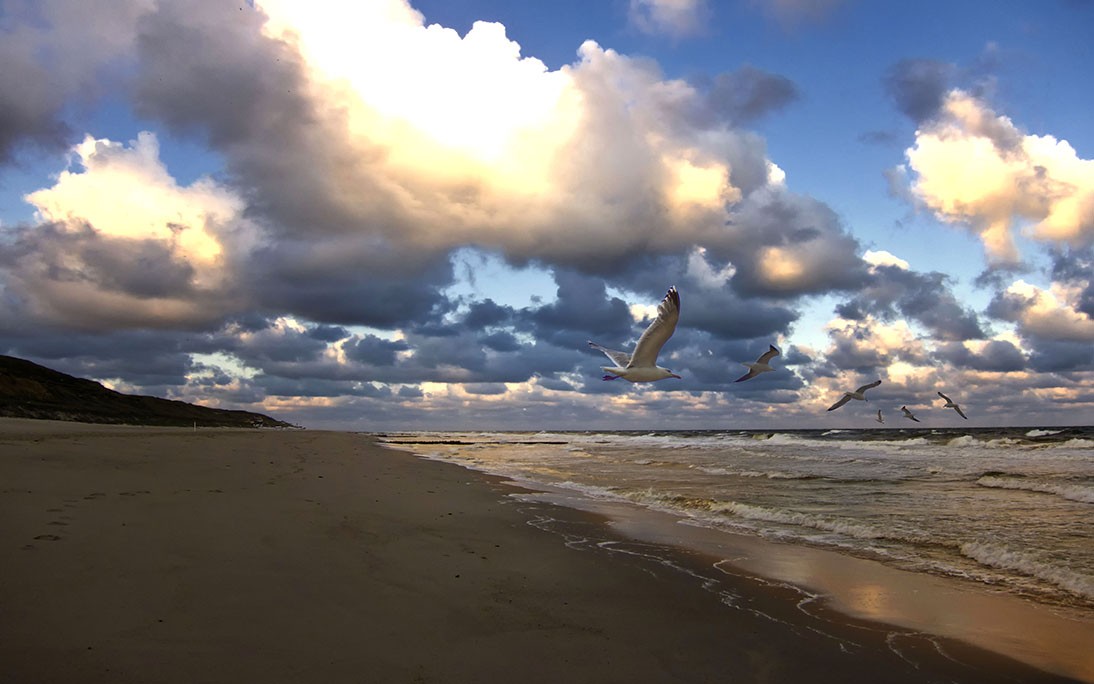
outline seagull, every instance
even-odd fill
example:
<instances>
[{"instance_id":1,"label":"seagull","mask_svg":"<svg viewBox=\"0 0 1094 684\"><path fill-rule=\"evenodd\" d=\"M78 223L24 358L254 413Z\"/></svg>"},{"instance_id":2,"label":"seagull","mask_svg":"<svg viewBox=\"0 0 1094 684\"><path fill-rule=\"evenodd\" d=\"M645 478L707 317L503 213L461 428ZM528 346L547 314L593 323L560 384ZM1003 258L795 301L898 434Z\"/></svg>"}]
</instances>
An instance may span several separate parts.
<instances>
[{"instance_id":1,"label":"seagull","mask_svg":"<svg viewBox=\"0 0 1094 684\"><path fill-rule=\"evenodd\" d=\"M882 415L882 410L879 409L877 412L877 416L875 420L879 423L884 424L884 421Z\"/></svg>"},{"instance_id":2,"label":"seagull","mask_svg":"<svg viewBox=\"0 0 1094 684\"><path fill-rule=\"evenodd\" d=\"M753 378L761 373L776 370L768 364L771 359L780 354L779 350L769 343L769 350L764 353L753 363L743 363L743 365L749 368L749 372L735 380L735 382L741 382Z\"/></svg>"},{"instance_id":3,"label":"seagull","mask_svg":"<svg viewBox=\"0 0 1094 684\"><path fill-rule=\"evenodd\" d=\"M967 417L962 410L959 405L953 402L950 398L939 391L938 395L946 401L944 408L953 408L962 418L967 420Z\"/></svg>"},{"instance_id":4,"label":"seagull","mask_svg":"<svg viewBox=\"0 0 1094 684\"><path fill-rule=\"evenodd\" d=\"M659 305L657 318L649 325L640 338L632 354L605 348L591 341L588 342L589 346L604 353L616 365L603 367L605 381L622 378L631 382L652 382L671 377L678 379L682 377L656 365L657 356L665 343L674 333L679 318L680 300L676 287L669 288Z\"/></svg>"},{"instance_id":5,"label":"seagull","mask_svg":"<svg viewBox=\"0 0 1094 684\"><path fill-rule=\"evenodd\" d=\"M902 405L901 410L906 418L916 422L920 422L912 413L907 407Z\"/></svg>"},{"instance_id":6,"label":"seagull","mask_svg":"<svg viewBox=\"0 0 1094 684\"><path fill-rule=\"evenodd\" d=\"M826 410L831 411L839 408L852 399L861 400L866 400L864 394L866 390L876 387L882 383L880 379L872 383L860 387L853 392L844 392L843 397Z\"/></svg>"}]
</instances>

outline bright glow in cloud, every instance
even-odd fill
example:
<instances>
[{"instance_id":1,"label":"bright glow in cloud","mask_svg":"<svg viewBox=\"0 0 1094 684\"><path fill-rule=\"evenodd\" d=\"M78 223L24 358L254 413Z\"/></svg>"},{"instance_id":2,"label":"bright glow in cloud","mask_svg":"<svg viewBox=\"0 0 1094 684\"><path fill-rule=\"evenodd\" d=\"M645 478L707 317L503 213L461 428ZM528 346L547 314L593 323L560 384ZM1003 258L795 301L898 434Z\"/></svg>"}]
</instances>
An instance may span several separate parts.
<instances>
[{"instance_id":1,"label":"bright glow in cloud","mask_svg":"<svg viewBox=\"0 0 1094 684\"><path fill-rule=\"evenodd\" d=\"M304 60L310 81L308 95L320 110L344 113L330 130L333 144L355 150L358 163L331 169L333 192L366 226L379 213L374 203L381 196L404 226L394 239L437 251L474 243L518 258L575 259L594 251L609 257L630 253L637 247L658 251L677 250L681 243L724 232L728 203L739 201L742 192L731 184L732 154L754 165L764 162L761 147L730 129L703 131L702 146L680 117L701 104L703 95L682 80L665 80L651 62L631 59L588 40L580 47L576 63L551 71L539 60L522 55L501 24L478 22L462 37L454 30L429 24L403 0L386 0L348 5L327 0L319 4L266 0L257 5L271 17L263 30L294 45ZM373 185L381 192L345 191Z\"/></svg>"},{"instance_id":2,"label":"bright glow in cloud","mask_svg":"<svg viewBox=\"0 0 1094 684\"><path fill-rule=\"evenodd\" d=\"M188 260L206 264L215 260L222 252L221 246L207 226L229 222L241 212L242 201L207 178L200 179L187 188L178 187L159 159L158 141L152 133L141 133L129 148L107 140L96 140L89 136L73 149L83 169L79 172L63 171L53 187L29 194L25 199L36 207L40 221L61 223L77 231L85 222L101 235L139 240L149 239L175 245L178 254Z\"/></svg>"},{"instance_id":3,"label":"bright glow in cloud","mask_svg":"<svg viewBox=\"0 0 1094 684\"><path fill-rule=\"evenodd\" d=\"M1023 331L1047 339L1094 343L1094 319L1078 310L1081 293L1078 288L1055 283L1047 291L1019 279L1006 290L1005 296L1023 303L1018 321Z\"/></svg>"},{"instance_id":4,"label":"bright glow in cloud","mask_svg":"<svg viewBox=\"0 0 1094 684\"><path fill-rule=\"evenodd\" d=\"M863 255L863 261L874 267L881 266L885 266L896 267L906 271L910 269L910 264L906 261L886 251L882 250L875 251L867 250Z\"/></svg>"},{"instance_id":5,"label":"bright glow in cloud","mask_svg":"<svg viewBox=\"0 0 1094 684\"><path fill-rule=\"evenodd\" d=\"M957 89L948 95L940 119L917 133L916 144L905 152L910 166L918 175L912 186L913 193L943 221L968 224L980 237L991 261L1014 264L1020 258L1011 233L1015 226L1030 224L1029 235L1039 240L1065 243L1078 247L1094 243L1094 161L1081 159L1068 143L1049 136L1025 135L1006 116L997 116L981 102Z\"/></svg>"}]
</instances>

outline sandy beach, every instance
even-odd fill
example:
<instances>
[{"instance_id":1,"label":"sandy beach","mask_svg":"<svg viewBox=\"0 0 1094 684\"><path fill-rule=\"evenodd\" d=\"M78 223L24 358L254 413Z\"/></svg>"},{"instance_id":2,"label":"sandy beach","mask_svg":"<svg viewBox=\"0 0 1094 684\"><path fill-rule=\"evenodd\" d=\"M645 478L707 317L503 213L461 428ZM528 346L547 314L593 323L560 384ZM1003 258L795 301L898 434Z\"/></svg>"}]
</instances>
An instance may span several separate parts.
<instances>
[{"instance_id":1,"label":"sandy beach","mask_svg":"<svg viewBox=\"0 0 1094 684\"><path fill-rule=\"evenodd\" d=\"M836 682L1060 682L1086 679L1052 673L952 639L894 630L829 610L808 614L798 609L799 596L746 571L725 573L717 587L704 581L715 559L682 549L667 563L597 515L527 497L517 500L514 485L490 476L377 446L366 436L340 432L142 428L0 419L0 673L4 682ZM587 539L612 540L610 550Z\"/></svg>"}]
</instances>

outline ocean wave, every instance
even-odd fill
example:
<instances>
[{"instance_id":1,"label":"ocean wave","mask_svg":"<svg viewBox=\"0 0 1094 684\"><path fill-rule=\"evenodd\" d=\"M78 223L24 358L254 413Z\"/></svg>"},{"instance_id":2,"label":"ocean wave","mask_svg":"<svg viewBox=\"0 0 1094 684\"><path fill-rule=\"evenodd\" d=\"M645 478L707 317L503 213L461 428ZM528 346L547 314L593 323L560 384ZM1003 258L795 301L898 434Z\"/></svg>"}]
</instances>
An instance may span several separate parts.
<instances>
[{"instance_id":1,"label":"ocean wave","mask_svg":"<svg viewBox=\"0 0 1094 684\"><path fill-rule=\"evenodd\" d=\"M1074 438L1058 444L1057 446L1065 448L1090 448L1094 447L1094 440L1079 438Z\"/></svg>"},{"instance_id":2,"label":"ocean wave","mask_svg":"<svg viewBox=\"0 0 1094 684\"><path fill-rule=\"evenodd\" d=\"M1056 482L1022 476L999 474L986 474L977 479L977 484L984 487L1001 489L1029 491L1050 494L1074 501L1094 504L1094 486L1073 482Z\"/></svg>"},{"instance_id":3,"label":"ocean wave","mask_svg":"<svg viewBox=\"0 0 1094 684\"><path fill-rule=\"evenodd\" d=\"M784 509L772 508L729 501L731 502L710 502L706 505L712 513L721 514L726 513L749 520L795 526L833 533L860 540L887 540L924 545L937 543L926 536L915 532L889 528L883 529L864 523Z\"/></svg>"},{"instance_id":4,"label":"ocean wave","mask_svg":"<svg viewBox=\"0 0 1094 684\"><path fill-rule=\"evenodd\" d=\"M1033 554L1014 550L995 544L980 542L968 542L961 545L960 551L963 555L984 565L1005 570L1018 572L1055 585L1070 592L1088 599L1094 599L1094 578L1051 563L1039 558Z\"/></svg>"},{"instance_id":5,"label":"ocean wave","mask_svg":"<svg viewBox=\"0 0 1094 684\"><path fill-rule=\"evenodd\" d=\"M1063 430L1053 430L1037 429L1033 429L1024 434L1027 437L1033 438L1054 435L1063 432Z\"/></svg>"}]
</instances>

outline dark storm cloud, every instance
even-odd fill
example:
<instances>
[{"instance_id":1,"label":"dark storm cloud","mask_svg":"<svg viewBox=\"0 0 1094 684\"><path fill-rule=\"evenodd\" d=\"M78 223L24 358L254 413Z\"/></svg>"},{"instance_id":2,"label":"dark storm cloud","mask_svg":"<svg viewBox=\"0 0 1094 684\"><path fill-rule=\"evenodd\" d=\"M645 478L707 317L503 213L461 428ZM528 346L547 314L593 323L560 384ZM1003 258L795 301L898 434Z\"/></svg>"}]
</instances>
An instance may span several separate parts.
<instances>
[{"instance_id":1,"label":"dark storm cloud","mask_svg":"<svg viewBox=\"0 0 1094 684\"><path fill-rule=\"evenodd\" d=\"M485 346L495 351L502 352L509 352L518 351L521 347L516 337L511 333L504 331L499 331L479 338L480 342Z\"/></svg>"},{"instance_id":2,"label":"dark storm cloud","mask_svg":"<svg viewBox=\"0 0 1094 684\"><path fill-rule=\"evenodd\" d=\"M150 330L122 331L108 335L70 332L59 336L54 331L24 330L0 330L0 353L26 359L64 373L83 378L120 378L139 387L178 386L185 384L187 374L194 370L188 349L190 341L174 332Z\"/></svg>"},{"instance_id":3,"label":"dark storm cloud","mask_svg":"<svg viewBox=\"0 0 1094 684\"><path fill-rule=\"evenodd\" d=\"M472 302L469 307L469 311L464 318L464 325L473 330L481 330L491 327L505 324L512 320L514 313L511 308L499 305L491 299L487 299L480 301Z\"/></svg>"},{"instance_id":4,"label":"dark storm cloud","mask_svg":"<svg viewBox=\"0 0 1094 684\"><path fill-rule=\"evenodd\" d=\"M935 338L942 340L982 339L985 335L975 312L959 303L950 289L948 276L939 272L920 273L893 266L875 266L864 288L855 296L837 306L837 313L850 320L863 320L867 314L889 321L901 316L915 320L928 329Z\"/></svg>"},{"instance_id":5,"label":"dark storm cloud","mask_svg":"<svg viewBox=\"0 0 1094 684\"><path fill-rule=\"evenodd\" d=\"M617 297L607 295L604 279L586 276L569 270L556 269L554 275L558 287L556 301L537 309L525 310L524 317L539 338L563 347L577 348L583 346L590 338L599 341L607 347L619 343L610 340L628 339L632 333L633 321L626 303Z\"/></svg>"},{"instance_id":6,"label":"dark storm cloud","mask_svg":"<svg viewBox=\"0 0 1094 684\"><path fill-rule=\"evenodd\" d=\"M957 75L957 70L954 65L934 60L920 59L905 59L895 64L888 69L882 79L886 92L893 100L899 110L917 123L932 119L938 112Z\"/></svg>"},{"instance_id":7,"label":"dark storm cloud","mask_svg":"<svg viewBox=\"0 0 1094 684\"><path fill-rule=\"evenodd\" d=\"M106 235L85 224L73 223L66 225L48 223L9 228L6 241L0 242L0 284L6 295L0 299L0 327L42 324L77 330L108 332L119 329L140 327L193 330L214 330L241 306L240 293L223 272L198 272L191 259L171 243L157 239L138 239Z\"/></svg>"},{"instance_id":8,"label":"dark storm cloud","mask_svg":"<svg viewBox=\"0 0 1094 684\"><path fill-rule=\"evenodd\" d=\"M697 113L700 123L707 121L720 121L735 126L751 123L770 113L783 108L800 98L799 90L793 82L785 77L762 70L751 65L745 65L735 71L721 73L711 78L697 78L693 83L706 93L703 110Z\"/></svg>"},{"instance_id":9,"label":"dark storm cloud","mask_svg":"<svg viewBox=\"0 0 1094 684\"><path fill-rule=\"evenodd\" d=\"M348 342L342 347L347 359L357 362L377 366L390 366L395 363L397 353L411 349L405 341L399 340L387 340L371 335L367 335Z\"/></svg>"},{"instance_id":10,"label":"dark storm cloud","mask_svg":"<svg viewBox=\"0 0 1094 684\"><path fill-rule=\"evenodd\" d=\"M935 353L939 359L959 369L970 369L978 371L997 372L1017 372L1025 369L1027 365L1027 360L1024 354L1009 341L994 340L989 342L978 352L971 351L965 345L958 343L945 343L939 346Z\"/></svg>"},{"instance_id":11,"label":"dark storm cloud","mask_svg":"<svg viewBox=\"0 0 1094 684\"><path fill-rule=\"evenodd\" d=\"M867 281L866 265L857 254L861 245L843 227L838 217L830 207L814 199L777 189L754 193L733 208L725 239L710 247L711 256L728 261L738 269L730 282L741 296L793 297L859 288ZM776 263L774 252L781 253L789 262L783 265Z\"/></svg>"},{"instance_id":12,"label":"dark storm cloud","mask_svg":"<svg viewBox=\"0 0 1094 684\"><path fill-rule=\"evenodd\" d=\"M59 118L64 94L48 90L49 74L42 66L25 63L21 55L13 54L12 45L7 43L0 27L0 64L5 65L0 71L0 167L13 162L19 149L25 146L37 146L52 152L62 150L71 136L71 130Z\"/></svg>"},{"instance_id":13,"label":"dark storm cloud","mask_svg":"<svg viewBox=\"0 0 1094 684\"><path fill-rule=\"evenodd\" d=\"M139 2L119 0L104 4L69 3L7 2L0 11L0 98L0 166L13 162L23 147L37 147L55 153L71 142L72 130L64 118L71 98L76 95L84 102L93 101L104 85L96 80L108 75L107 63L128 50L132 23L144 9Z\"/></svg>"},{"instance_id":14,"label":"dark storm cloud","mask_svg":"<svg viewBox=\"0 0 1094 684\"><path fill-rule=\"evenodd\" d=\"M1094 371L1094 345L1087 342L1049 340L1037 340L1030 356L1030 367L1039 372L1065 373L1079 371Z\"/></svg>"},{"instance_id":15,"label":"dark storm cloud","mask_svg":"<svg viewBox=\"0 0 1094 684\"><path fill-rule=\"evenodd\" d=\"M425 325L447 312L452 306L440 290L452 281L452 265L444 254L429 258L397 258L393 254L382 260L369 246L367 237L358 240L346 239L333 243L283 242L256 253L244 281L258 307L268 310L288 312L317 322L341 325L365 325L386 329L410 324Z\"/></svg>"}]
</instances>

